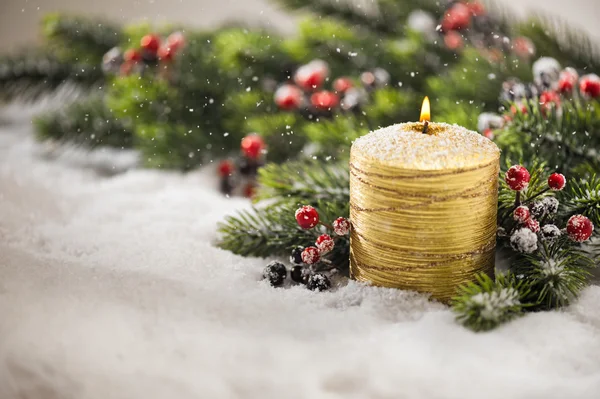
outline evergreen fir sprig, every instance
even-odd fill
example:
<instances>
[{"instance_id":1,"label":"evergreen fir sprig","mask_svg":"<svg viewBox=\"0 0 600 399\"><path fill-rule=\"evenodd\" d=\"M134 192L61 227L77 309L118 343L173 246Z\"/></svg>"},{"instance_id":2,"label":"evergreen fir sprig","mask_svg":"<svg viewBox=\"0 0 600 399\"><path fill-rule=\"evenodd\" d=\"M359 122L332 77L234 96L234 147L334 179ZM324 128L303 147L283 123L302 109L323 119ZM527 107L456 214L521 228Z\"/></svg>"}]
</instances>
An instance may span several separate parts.
<instances>
[{"instance_id":1,"label":"evergreen fir sprig","mask_svg":"<svg viewBox=\"0 0 600 399\"><path fill-rule=\"evenodd\" d=\"M530 289L526 282L518 279L512 274L497 274L495 280L483 273L476 276L476 282L470 282L459 287L457 296L452 300L452 307L457 321L473 331L487 331L523 315L524 308L529 305L523 301L529 293Z\"/></svg>"},{"instance_id":2,"label":"evergreen fir sprig","mask_svg":"<svg viewBox=\"0 0 600 399\"><path fill-rule=\"evenodd\" d=\"M99 66L103 56L108 50L119 45L122 38L122 27L104 19L79 17L56 13L52 13L45 16L42 22L42 31L46 40L46 43L61 60L93 66Z\"/></svg>"},{"instance_id":3,"label":"evergreen fir sprig","mask_svg":"<svg viewBox=\"0 0 600 399\"><path fill-rule=\"evenodd\" d=\"M593 175L588 179L579 180L577 179L571 179L568 185L568 189L563 191L560 197L565 207L564 218L566 219L570 216L577 214L582 214L588 217L593 222L595 226L600 227L600 179L597 175Z\"/></svg>"},{"instance_id":4,"label":"evergreen fir sprig","mask_svg":"<svg viewBox=\"0 0 600 399\"><path fill-rule=\"evenodd\" d=\"M587 285L591 270L595 265L594 260L576 246L565 236L552 241L542 240L539 250L532 254L526 255L519 260L512 266L512 270L522 281L526 281L532 287L527 296L527 301L534 305L532 309L547 310L562 307L569 304L578 297L582 289Z\"/></svg>"},{"instance_id":5,"label":"evergreen fir sprig","mask_svg":"<svg viewBox=\"0 0 600 399\"><path fill-rule=\"evenodd\" d=\"M347 165L343 163L322 163L322 161L297 161L280 164L269 164L259 170L259 178L260 186L255 198L257 201L264 200L270 200L278 204L285 203L316 205L320 202L335 204L349 204L349 174ZM337 216L345 216L341 214Z\"/></svg>"},{"instance_id":6,"label":"evergreen fir sprig","mask_svg":"<svg viewBox=\"0 0 600 399\"><path fill-rule=\"evenodd\" d=\"M131 128L124 119L117 118L106 106L102 95L94 94L88 98L72 103L64 108L41 115L35 119L36 131L39 138L43 140L51 139L60 142L69 142L89 148L94 148L100 146L108 146L118 148L129 148L133 146L134 134Z\"/></svg>"},{"instance_id":7,"label":"evergreen fir sprig","mask_svg":"<svg viewBox=\"0 0 600 399\"><path fill-rule=\"evenodd\" d=\"M34 52L25 53L9 56L0 57L0 101L10 101L14 100L25 101L34 101L43 95L49 94L57 89L71 83L74 87L87 88L102 84L104 77L99 66L89 66L76 63L59 61L54 56L44 52Z\"/></svg>"}]
</instances>

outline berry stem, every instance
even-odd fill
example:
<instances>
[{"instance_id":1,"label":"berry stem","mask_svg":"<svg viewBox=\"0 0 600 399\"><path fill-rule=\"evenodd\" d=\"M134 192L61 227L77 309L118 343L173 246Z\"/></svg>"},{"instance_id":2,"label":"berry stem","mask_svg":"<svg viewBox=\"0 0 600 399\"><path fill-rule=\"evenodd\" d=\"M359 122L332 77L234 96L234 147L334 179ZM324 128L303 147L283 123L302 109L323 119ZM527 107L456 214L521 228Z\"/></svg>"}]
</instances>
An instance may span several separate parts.
<instances>
[{"instance_id":1,"label":"berry stem","mask_svg":"<svg viewBox=\"0 0 600 399\"><path fill-rule=\"evenodd\" d=\"M319 222L319 224L331 230L333 230L333 226L329 224L321 222Z\"/></svg>"},{"instance_id":2,"label":"berry stem","mask_svg":"<svg viewBox=\"0 0 600 399\"><path fill-rule=\"evenodd\" d=\"M538 197L546 192L550 190L550 187L547 187L536 194L526 199L523 203L528 203L532 201L534 199ZM519 194L518 192L517 194Z\"/></svg>"}]
</instances>

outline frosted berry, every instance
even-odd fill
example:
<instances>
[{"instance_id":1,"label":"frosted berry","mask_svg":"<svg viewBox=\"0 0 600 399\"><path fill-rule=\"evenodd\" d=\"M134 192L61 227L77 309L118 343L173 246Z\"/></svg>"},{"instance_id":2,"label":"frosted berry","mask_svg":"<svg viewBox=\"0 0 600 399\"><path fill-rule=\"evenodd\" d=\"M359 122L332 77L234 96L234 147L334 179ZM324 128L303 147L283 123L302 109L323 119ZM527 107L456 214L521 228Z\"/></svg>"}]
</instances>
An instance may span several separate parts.
<instances>
[{"instance_id":1,"label":"frosted berry","mask_svg":"<svg viewBox=\"0 0 600 399\"><path fill-rule=\"evenodd\" d=\"M310 274L309 270L303 266L299 265L296 265L291 269L290 274L292 280L297 283L306 284Z\"/></svg>"},{"instance_id":2,"label":"frosted berry","mask_svg":"<svg viewBox=\"0 0 600 399\"><path fill-rule=\"evenodd\" d=\"M312 91L317 89L321 87L323 83L326 78L326 73L324 73L323 69L311 64L307 64L300 67L296 72L294 78L295 83L301 88L306 91Z\"/></svg>"},{"instance_id":3,"label":"frosted berry","mask_svg":"<svg viewBox=\"0 0 600 399\"><path fill-rule=\"evenodd\" d=\"M531 213L533 217L540 219L546 215L546 208L543 202L541 201L537 201L529 205L529 208Z\"/></svg>"},{"instance_id":4,"label":"frosted berry","mask_svg":"<svg viewBox=\"0 0 600 399\"><path fill-rule=\"evenodd\" d=\"M259 135L255 134L250 134L243 138L241 142L241 148L243 155L251 159L255 159L259 158L262 154L266 146L263 140Z\"/></svg>"},{"instance_id":5,"label":"frosted berry","mask_svg":"<svg viewBox=\"0 0 600 399\"><path fill-rule=\"evenodd\" d=\"M340 93L344 93L348 90L353 87L353 83L352 82L349 78L345 77L341 77L341 78L336 79L333 84L333 87L336 92Z\"/></svg>"},{"instance_id":6,"label":"frosted berry","mask_svg":"<svg viewBox=\"0 0 600 399\"><path fill-rule=\"evenodd\" d=\"M347 235L350 230L350 223L346 218L342 217L338 217L333 223L333 228L336 235L341 236Z\"/></svg>"},{"instance_id":7,"label":"frosted berry","mask_svg":"<svg viewBox=\"0 0 600 399\"><path fill-rule=\"evenodd\" d=\"M464 41L462 35L456 31L452 30L447 32L444 36L444 43L446 47L450 50L457 50L461 49L464 45Z\"/></svg>"},{"instance_id":8,"label":"frosted berry","mask_svg":"<svg viewBox=\"0 0 600 399\"><path fill-rule=\"evenodd\" d=\"M589 97L594 98L600 97L600 77L595 74L589 74L581 77L579 84L579 88L582 94Z\"/></svg>"},{"instance_id":9,"label":"frosted berry","mask_svg":"<svg viewBox=\"0 0 600 399\"><path fill-rule=\"evenodd\" d=\"M526 168L520 165L512 165L508 170L505 175L505 180L511 190L520 191L524 189L528 186L530 179L530 174Z\"/></svg>"},{"instance_id":10,"label":"frosted berry","mask_svg":"<svg viewBox=\"0 0 600 399\"><path fill-rule=\"evenodd\" d=\"M456 3L446 12L442 21L442 28L444 32L448 32L452 30L459 30L464 29L469 27L471 20L471 11L468 6L462 3Z\"/></svg>"},{"instance_id":11,"label":"frosted berry","mask_svg":"<svg viewBox=\"0 0 600 399\"><path fill-rule=\"evenodd\" d=\"M308 289L315 291L323 291L327 290L331 287L331 283L329 279L324 274L320 273L315 273L309 277L306 284Z\"/></svg>"},{"instance_id":12,"label":"frosted berry","mask_svg":"<svg viewBox=\"0 0 600 399\"><path fill-rule=\"evenodd\" d=\"M302 253L305 247L301 246L296 246L292 251L290 255L290 262L294 264L298 265L303 263L302 258Z\"/></svg>"},{"instance_id":13,"label":"frosted berry","mask_svg":"<svg viewBox=\"0 0 600 399\"><path fill-rule=\"evenodd\" d=\"M230 176L233 173L234 169L234 163L230 160L223 160L219 163L218 168L218 172L219 176L224 177Z\"/></svg>"},{"instance_id":14,"label":"frosted berry","mask_svg":"<svg viewBox=\"0 0 600 399\"><path fill-rule=\"evenodd\" d=\"M171 47L163 46L159 48L157 55L159 60L167 63L172 61L174 57L174 51Z\"/></svg>"},{"instance_id":15,"label":"frosted berry","mask_svg":"<svg viewBox=\"0 0 600 399\"><path fill-rule=\"evenodd\" d=\"M529 220L531 215L528 207L523 205L518 207L514 210L513 216L514 220L520 223L524 223L528 220Z\"/></svg>"},{"instance_id":16,"label":"frosted berry","mask_svg":"<svg viewBox=\"0 0 600 399\"><path fill-rule=\"evenodd\" d=\"M335 243L332 237L327 234L321 234L317 239L315 244L319 251L321 255L328 253L332 251L335 245Z\"/></svg>"},{"instance_id":17,"label":"frosted berry","mask_svg":"<svg viewBox=\"0 0 600 399\"><path fill-rule=\"evenodd\" d=\"M158 36L154 34L149 34L144 36L143 36L140 43L141 48L150 53L155 53L159 50L160 44L160 40Z\"/></svg>"},{"instance_id":18,"label":"frosted berry","mask_svg":"<svg viewBox=\"0 0 600 399\"><path fill-rule=\"evenodd\" d=\"M563 190L566 184L566 181L565 176L559 173L554 173L549 176L548 181L548 186L554 191L558 191Z\"/></svg>"},{"instance_id":19,"label":"frosted berry","mask_svg":"<svg viewBox=\"0 0 600 399\"><path fill-rule=\"evenodd\" d=\"M311 105L317 109L322 110L330 110L336 107L339 103L339 97L335 93L328 91L321 91L313 94L310 99Z\"/></svg>"},{"instance_id":20,"label":"frosted berry","mask_svg":"<svg viewBox=\"0 0 600 399\"><path fill-rule=\"evenodd\" d=\"M561 236L561 232L560 230L556 225L552 224L547 224L541 227L541 234L543 239L547 241L551 241Z\"/></svg>"},{"instance_id":21,"label":"frosted berry","mask_svg":"<svg viewBox=\"0 0 600 399\"><path fill-rule=\"evenodd\" d=\"M517 251L523 253L531 253L538 249L537 240L537 235L528 228L520 228L514 232L511 236L510 241L512 248Z\"/></svg>"},{"instance_id":22,"label":"frosted berry","mask_svg":"<svg viewBox=\"0 0 600 399\"><path fill-rule=\"evenodd\" d=\"M558 87L559 92L564 93L571 92L577 83L579 77L577 71L574 69L569 67L561 71L559 76Z\"/></svg>"},{"instance_id":23,"label":"frosted berry","mask_svg":"<svg viewBox=\"0 0 600 399\"><path fill-rule=\"evenodd\" d=\"M480 2L476 0L468 3L467 2L467 6L473 16L481 16L485 14L486 13L484 5Z\"/></svg>"},{"instance_id":24,"label":"frosted berry","mask_svg":"<svg viewBox=\"0 0 600 399\"><path fill-rule=\"evenodd\" d=\"M494 132L492 129L488 128L484 130L482 134L484 134L482 135L490 140L494 140L495 137Z\"/></svg>"},{"instance_id":25,"label":"frosted berry","mask_svg":"<svg viewBox=\"0 0 600 399\"><path fill-rule=\"evenodd\" d=\"M525 37L516 37L513 42L513 50L516 55L521 58L528 58L534 55L535 51L535 47L532 41Z\"/></svg>"},{"instance_id":26,"label":"frosted berry","mask_svg":"<svg viewBox=\"0 0 600 399\"><path fill-rule=\"evenodd\" d=\"M280 109L287 110L293 110L299 108L302 103L303 99L303 94L300 88L294 85L290 84L284 84L277 89L274 94L274 100L276 104Z\"/></svg>"},{"instance_id":27,"label":"frosted berry","mask_svg":"<svg viewBox=\"0 0 600 399\"><path fill-rule=\"evenodd\" d=\"M570 238L574 241L578 242L582 242L587 240L591 237L594 227L591 221L586 217L582 215L574 215L568 220L567 225L567 232Z\"/></svg>"},{"instance_id":28,"label":"frosted berry","mask_svg":"<svg viewBox=\"0 0 600 399\"><path fill-rule=\"evenodd\" d=\"M136 49L129 49L127 50L126 50L123 56L124 61L127 62L138 62L142 60L142 54Z\"/></svg>"},{"instance_id":29,"label":"frosted berry","mask_svg":"<svg viewBox=\"0 0 600 399\"><path fill-rule=\"evenodd\" d=\"M316 209L311 206L307 205L301 207L296 210L295 215L296 220L299 226L303 229L310 229L316 226L319 222L319 215Z\"/></svg>"},{"instance_id":30,"label":"frosted berry","mask_svg":"<svg viewBox=\"0 0 600 399\"><path fill-rule=\"evenodd\" d=\"M320 258L319 250L315 247L308 247L303 250L302 255L302 259L304 263L311 265L316 263L319 262Z\"/></svg>"},{"instance_id":31,"label":"frosted berry","mask_svg":"<svg viewBox=\"0 0 600 399\"><path fill-rule=\"evenodd\" d=\"M544 214L547 215L552 215L558 212L559 205L559 201L555 197L549 196L548 197L544 197L540 202L543 207Z\"/></svg>"},{"instance_id":32,"label":"frosted berry","mask_svg":"<svg viewBox=\"0 0 600 399\"><path fill-rule=\"evenodd\" d=\"M534 219L530 218L524 222L524 226L533 232L536 233L540 231L540 227L539 222Z\"/></svg>"},{"instance_id":33,"label":"frosted berry","mask_svg":"<svg viewBox=\"0 0 600 399\"><path fill-rule=\"evenodd\" d=\"M168 47L173 51L177 51L185 45L185 37L182 32L173 32L168 36L166 41L167 43L167 47Z\"/></svg>"},{"instance_id":34,"label":"frosted berry","mask_svg":"<svg viewBox=\"0 0 600 399\"><path fill-rule=\"evenodd\" d=\"M263 272L263 278L269 281L271 285L275 287L282 285L285 279L287 274L287 270L285 266L281 262L273 261L266 266Z\"/></svg>"}]
</instances>

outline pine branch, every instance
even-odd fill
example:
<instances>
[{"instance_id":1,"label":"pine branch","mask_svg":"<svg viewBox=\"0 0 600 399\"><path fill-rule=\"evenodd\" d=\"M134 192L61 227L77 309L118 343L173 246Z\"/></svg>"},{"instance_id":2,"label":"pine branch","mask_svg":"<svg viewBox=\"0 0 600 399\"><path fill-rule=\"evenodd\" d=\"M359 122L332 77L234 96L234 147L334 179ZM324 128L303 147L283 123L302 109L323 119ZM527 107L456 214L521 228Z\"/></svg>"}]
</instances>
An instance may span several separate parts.
<instances>
[{"instance_id":1,"label":"pine branch","mask_svg":"<svg viewBox=\"0 0 600 399\"><path fill-rule=\"evenodd\" d=\"M302 10L307 9L322 17L333 17L344 21L350 25L365 27L374 31L389 35L394 35L403 31L403 22L410 12L416 9L422 9L436 13L440 13L441 11L434 1L424 1L416 2L408 0L378 0L373 7L368 7L363 3L359 6L353 2L348 0L275 0L288 9L297 10Z\"/></svg>"},{"instance_id":2,"label":"pine branch","mask_svg":"<svg viewBox=\"0 0 600 399\"><path fill-rule=\"evenodd\" d=\"M571 179L566 190L562 190L560 197L566 208L566 212L563 216L565 220L569 217L576 214L582 214L588 217L596 227L600 227L600 178L596 175L592 175L589 179L583 180Z\"/></svg>"},{"instance_id":3,"label":"pine branch","mask_svg":"<svg viewBox=\"0 0 600 399\"><path fill-rule=\"evenodd\" d=\"M24 101L34 101L43 95L48 94L66 84L71 84L83 88L87 88L97 85L102 84L104 77L99 67L92 67L71 63L59 61L52 56L43 53L0 57L0 101L9 101L17 99Z\"/></svg>"},{"instance_id":4,"label":"pine branch","mask_svg":"<svg viewBox=\"0 0 600 399\"><path fill-rule=\"evenodd\" d=\"M130 148L133 144L133 131L123 120L116 117L105 105L102 95L94 95L84 100L71 104L63 109L40 116L35 120L38 137L43 140L49 139L61 142L69 142L91 148L102 146L109 146L119 148Z\"/></svg>"},{"instance_id":5,"label":"pine branch","mask_svg":"<svg viewBox=\"0 0 600 399\"><path fill-rule=\"evenodd\" d=\"M546 310L566 306L579 296L582 289L587 285L591 270L595 265L594 261L578 248L565 236L551 242L542 241L539 250L533 254L524 256L510 267L514 273L531 286L531 290L526 300L534 305L533 310Z\"/></svg>"},{"instance_id":6,"label":"pine branch","mask_svg":"<svg viewBox=\"0 0 600 399\"><path fill-rule=\"evenodd\" d=\"M80 64L99 65L104 54L110 49L119 45L122 37L121 27L103 19L94 19L54 13L46 15L42 22L42 30L48 44L56 55L62 60Z\"/></svg>"},{"instance_id":7,"label":"pine branch","mask_svg":"<svg viewBox=\"0 0 600 399\"><path fill-rule=\"evenodd\" d=\"M517 280L514 275L510 273L506 275L498 274L495 281L485 274L476 275L476 282L470 282L459 287L458 294L452 301L452 309L456 314L457 321L473 331L487 331L523 315L523 311L527 304L522 301L529 293L530 288L525 282Z\"/></svg>"},{"instance_id":8,"label":"pine branch","mask_svg":"<svg viewBox=\"0 0 600 399\"><path fill-rule=\"evenodd\" d=\"M259 179L260 187L257 193L256 201L270 200L278 204L286 203L301 204L309 204L315 206L320 202L343 205L349 203L349 174L347 164L335 164L310 161L289 162L281 165L275 164L269 164L259 170Z\"/></svg>"}]
</instances>

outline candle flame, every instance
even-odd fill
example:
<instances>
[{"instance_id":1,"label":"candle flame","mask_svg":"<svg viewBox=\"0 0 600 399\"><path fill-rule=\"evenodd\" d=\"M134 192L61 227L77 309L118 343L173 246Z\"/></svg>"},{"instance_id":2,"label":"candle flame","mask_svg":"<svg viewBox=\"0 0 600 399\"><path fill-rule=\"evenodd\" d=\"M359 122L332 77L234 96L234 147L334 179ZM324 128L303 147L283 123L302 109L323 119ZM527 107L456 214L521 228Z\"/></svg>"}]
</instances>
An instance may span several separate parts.
<instances>
[{"instance_id":1,"label":"candle flame","mask_svg":"<svg viewBox=\"0 0 600 399\"><path fill-rule=\"evenodd\" d=\"M430 102L428 96L425 96L424 100L423 101L420 116L420 122L429 121L430 121Z\"/></svg>"}]
</instances>

